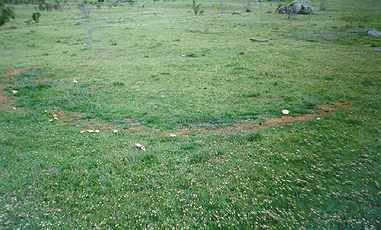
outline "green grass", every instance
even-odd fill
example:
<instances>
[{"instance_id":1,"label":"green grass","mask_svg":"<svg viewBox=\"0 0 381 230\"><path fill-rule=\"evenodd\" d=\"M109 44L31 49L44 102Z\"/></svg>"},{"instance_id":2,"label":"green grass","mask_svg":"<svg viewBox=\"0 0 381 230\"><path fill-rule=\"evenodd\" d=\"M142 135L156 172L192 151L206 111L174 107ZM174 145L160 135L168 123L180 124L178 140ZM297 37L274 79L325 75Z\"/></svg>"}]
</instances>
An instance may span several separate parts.
<instances>
[{"instance_id":1,"label":"green grass","mask_svg":"<svg viewBox=\"0 0 381 230\"><path fill-rule=\"evenodd\" d=\"M225 12L221 16L218 2L201 2L204 15L195 17L191 10L191 1L168 1L146 2L144 8L137 5L97 9L91 12L90 21L77 25L79 10L75 7L59 12L43 12L39 24L25 25L34 11L33 6L19 5L15 7L16 19L0 28L0 87L10 99L9 104L0 106L0 228L148 228L234 228L379 229L381 216L381 78L380 53L373 50L381 46L381 39L369 37L363 33L352 33L355 28L375 28L381 31L381 1L334 0L328 2L326 11L317 11L314 15L292 17L266 13L277 6L269 2L253 3L253 13L243 13L241 2L227 1ZM244 120L259 121L280 115L282 109L289 109L292 115L310 113L321 105L334 104L339 101L350 101L353 107L341 109L321 119L250 131L218 133L212 132L193 132L188 136L171 137L163 134L185 128L225 126ZM80 115L75 121L48 121L57 112ZM100 133L80 133L90 122L98 122ZM88 28L94 28L90 49L84 45ZM7 71L16 68L26 69L11 78ZM147 150L143 152L133 147L135 143L145 144ZM269 39L269 42L252 42L250 38ZM130 128L135 126L147 128L132 132ZM240 9L242 15L230 15ZM109 129L119 129L117 134Z\"/></svg>"}]
</instances>

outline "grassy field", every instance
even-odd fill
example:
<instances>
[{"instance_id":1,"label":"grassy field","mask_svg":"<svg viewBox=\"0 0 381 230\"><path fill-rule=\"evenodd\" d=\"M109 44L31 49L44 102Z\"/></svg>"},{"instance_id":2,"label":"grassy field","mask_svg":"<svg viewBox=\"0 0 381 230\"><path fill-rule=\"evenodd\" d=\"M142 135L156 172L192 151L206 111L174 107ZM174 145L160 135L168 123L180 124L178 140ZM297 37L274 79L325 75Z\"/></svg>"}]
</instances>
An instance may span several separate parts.
<instances>
[{"instance_id":1,"label":"grassy field","mask_svg":"<svg viewBox=\"0 0 381 230\"><path fill-rule=\"evenodd\" d=\"M193 16L191 1L151 1L112 8L104 7L92 11L88 20L81 20L78 8L74 7L62 11L42 12L40 24L25 24L35 10L31 5L15 5L16 19L0 28L0 229L72 228L136 228L353 229L381 229L381 55L374 47L381 47L381 39L369 36L363 31L367 28L381 29L381 0L329 0L326 11L316 11L314 15L291 17L270 13L278 6L269 2L253 3L250 14L243 11L241 1L227 1L222 15L217 1L202 1L203 16ZM135 148L136 143L144 144L146 151ZM290 110L290 116L282 116L282 109ZM235 16L232 11L242 11Z\"/></svg>"}]
</instances>

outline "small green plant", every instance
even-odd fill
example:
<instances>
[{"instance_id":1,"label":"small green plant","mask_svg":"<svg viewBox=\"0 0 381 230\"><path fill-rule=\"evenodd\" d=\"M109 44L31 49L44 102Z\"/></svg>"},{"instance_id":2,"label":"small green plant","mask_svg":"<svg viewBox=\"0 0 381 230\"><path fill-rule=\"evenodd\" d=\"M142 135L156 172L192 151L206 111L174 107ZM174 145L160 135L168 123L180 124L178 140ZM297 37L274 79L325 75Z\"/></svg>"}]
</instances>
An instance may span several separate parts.
<instances>
[{"instance_id":1,"label":"small green plant","mask_svg":"<svg viewBox=\"0 0 381 230\"><path fill-rule=\"evenodd\" d=\"M39 18L40 20L41 13L37 12L36 12L32 14L32 18L35 23L39 23Z\"/></svg>"},{"instance_id":2,"label":"small green plant","mask_svg":"<svg viewBox=\"0 0 381 230\"><path fill-rule=\"evenodd\" d=\"M1 26L10 21L10 20L15 18L15 16L14 12L10 7L6 6L3 0L0 0L0 26Z\"/></svg>"},{"instance_id":3,"label":"small green plant","mask_svg":"<svg viewBox=\"0 0 381 230\"><path fill-rule=\"evenodd\" d=\"M204 11L199 8L201 8L201 4L200 3L196 3L196 0L193 0L192 7L193 11L195 15L201 15Z\"/></svg>"}]
</instances>

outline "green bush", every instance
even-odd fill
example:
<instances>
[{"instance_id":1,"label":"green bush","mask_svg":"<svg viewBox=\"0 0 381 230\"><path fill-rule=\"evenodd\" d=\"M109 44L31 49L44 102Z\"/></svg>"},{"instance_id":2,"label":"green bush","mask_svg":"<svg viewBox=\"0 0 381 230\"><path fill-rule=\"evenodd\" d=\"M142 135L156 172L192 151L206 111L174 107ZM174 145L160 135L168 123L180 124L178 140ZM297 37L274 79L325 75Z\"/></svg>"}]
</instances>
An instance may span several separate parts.
<instances>
[{"instance_id":1,"label":"green bush","mask_svg":"<svg viewBox=\"0 0 381 230\"><path fill-rule=\"evenodd\" d=\"M10 21L10 20L15 18L15 16L14 12L10 7L6 6L3 0L0 0L0 26L1 26Z\"/></svg>"}]
</instances>

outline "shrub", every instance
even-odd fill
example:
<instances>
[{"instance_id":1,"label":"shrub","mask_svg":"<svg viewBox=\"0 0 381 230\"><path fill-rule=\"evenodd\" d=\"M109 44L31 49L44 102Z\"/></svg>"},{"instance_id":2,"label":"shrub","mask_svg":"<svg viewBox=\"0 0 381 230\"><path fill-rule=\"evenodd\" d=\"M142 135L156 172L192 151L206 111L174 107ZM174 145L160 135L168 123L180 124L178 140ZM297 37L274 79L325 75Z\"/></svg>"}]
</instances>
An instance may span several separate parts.
<instances>
[{"instance_id":1,"label":"shrub","mask_svg":"<svg viewBox=\"0 0 381 230\"><path fill-rule=\"evenodd\" d=\"M10 20L15 18L15 16L14 12L10 7L6 6L3 0L0 0L0 26L1 26L10 21Z\"/></svg>"},{"instance_id":2,"label":"shrub","mask_svg":"<svg viewBox=\"0 0 381 230\"><path fill-rule=\"evenodd\" d=\"M41 14L39 12L35 12L34 14L33 12L32 18L35 23L39 23L39 21Z\"/></svg>"}]
</instances>

